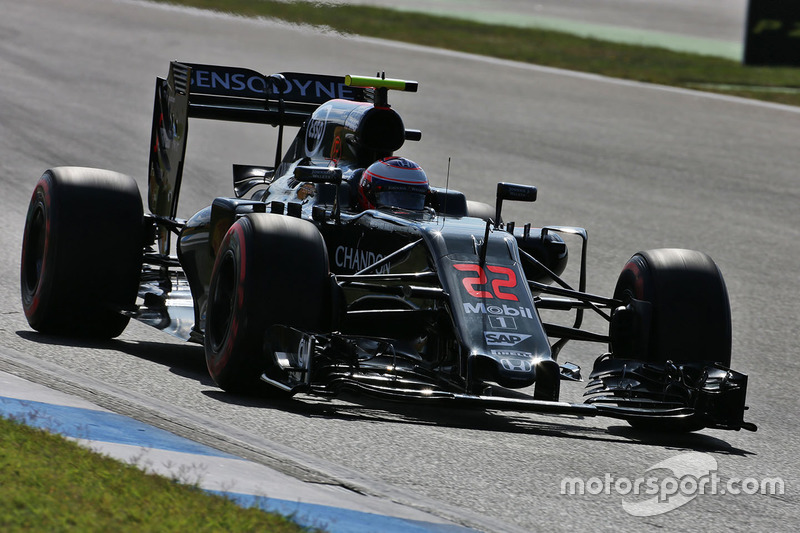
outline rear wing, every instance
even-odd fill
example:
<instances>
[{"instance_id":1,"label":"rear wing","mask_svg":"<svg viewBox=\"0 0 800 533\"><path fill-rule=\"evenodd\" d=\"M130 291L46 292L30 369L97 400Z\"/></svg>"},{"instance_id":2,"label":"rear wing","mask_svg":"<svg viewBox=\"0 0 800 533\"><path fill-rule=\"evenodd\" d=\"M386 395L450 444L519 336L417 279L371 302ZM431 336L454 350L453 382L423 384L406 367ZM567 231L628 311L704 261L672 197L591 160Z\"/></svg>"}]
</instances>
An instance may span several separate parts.
<instances>
[{"instance_id":1,"label":"rear wing","mask_svg":"<svg viewBox=\"0 0 800 533\"><path fill-rule=\"evenodd\" d=\"M346 85L345 77L289 72L268 76L246 68L177 62L172 61L167 78L157 78L156 83L150 145L148 203L150 211L158 217L175 218L182 174L188 130L188 118L200 118L240 122L268 124L274 126L301 126L319 105L336 98L363 102L369 98L364 88Z\"/></svg>"},{"instance_id":2,"label":"rear wing","mask_svg":"<svg viewBox=\"0 0 800 533\"><path fill-rule=\"evenodd\" d=\"M173 62L170 70L183 69L190 80L189 113L190 117L281 125L300 126L318 106L332 99L343 99L357 101L365 101L365 89L347 86L345 77L288 72L267 76L245 68Z\"/></svg>"}]
</instances>

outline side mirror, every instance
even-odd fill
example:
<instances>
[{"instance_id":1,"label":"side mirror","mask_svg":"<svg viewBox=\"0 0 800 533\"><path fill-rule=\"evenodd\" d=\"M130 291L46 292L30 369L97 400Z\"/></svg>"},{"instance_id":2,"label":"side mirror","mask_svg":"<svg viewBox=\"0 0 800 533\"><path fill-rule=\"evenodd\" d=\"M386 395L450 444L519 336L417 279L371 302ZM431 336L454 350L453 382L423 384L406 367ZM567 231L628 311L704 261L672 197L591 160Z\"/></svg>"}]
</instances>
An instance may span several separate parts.
<instances>
[{"instance_id":1,"label":"side mirror","mask_svg":"<svg viewBox=\"0 0 800 533\"><path fill-rule=\"evenodd\" d=\"M533 186L522 185L503 182L497 183L496 202L496 210L494 222L490 218L487 220L483 245L480 257L480 264L485 264L490 228L492 221L496 229L500 227L502 204L504 199L519 201L532 202L536 200L537 196L537 188ZM513 226L511 226L513 233Z\"/></svg>"},{"instance_id":2,"label":"side mirror","mask_svg":"<svg viewBox=\"0 0 800 533\"><path fill-rule=\"evenodd\" d=\"M294 171L294 177L302 182L309 182L321 184L326 183L335 184L336 190L332 216L338 225L340 221L341 208L339 204L339 189L343 180L343 172L341 168L337 167L328 167L306 166L298 165Z\"/></svg>"},{"instance_id":3,"label":"side mirror","mask_svg":"<svg viewBox=\"0 0 800 533\"><path fill-rule=\"evenodd\" d=\"M335 185L341 184L343 175L342 169L337 167L332 168L328 167L304 166L296 166L294 172L294 177L303 182L322 183L331 183Z\"/></svg>"},{"instance_id":4,"label":"side mirror","mask_svg":"<svg viewBox=\"0 0 800 533\"><path fill-rule=\"evenodd\" d=\"M515 201L532 202L536 201L538 192L536 186L531 186L501 182L497 184L496 203L496 214L495 221L500 221L503 200L506 199Z\"/></svg>"}]
</instances>

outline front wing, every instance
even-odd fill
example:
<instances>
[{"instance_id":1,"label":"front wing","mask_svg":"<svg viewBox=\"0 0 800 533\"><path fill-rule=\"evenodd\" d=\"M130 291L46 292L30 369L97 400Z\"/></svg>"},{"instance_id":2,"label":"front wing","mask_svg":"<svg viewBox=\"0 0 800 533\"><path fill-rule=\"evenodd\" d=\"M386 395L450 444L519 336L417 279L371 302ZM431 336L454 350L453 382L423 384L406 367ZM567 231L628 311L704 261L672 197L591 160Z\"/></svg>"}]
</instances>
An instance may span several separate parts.
<instances>
[{"instance_id":1,"label":"front wing","mask_svg":"<svg viewBox=\"0 0 800 533\"><path fill-rule=\"evenodd\" d=\"M661 365L632 360L621 360L603 356L596 361L587 386L589 399L584 403L539 400L522 393L496 386L488 386L479 394L471 394L456 390L435 373L397 353L384 351L358 357L340 348L359 342L352 338L336 335L312 335L290 328L275 325L270 335L274 359L272 367L281 369L280 374L263 375L262 380L287 392L335 395L346 391L394 401L411 401L444 406L586 416L604 416L643 424L670 421L668 426L692 430L706 428L755 431L758 427L743 420L748 376L715 364L677 365L669 362ZM575 369L562 366L562 379L575 380ZM380 339L369 339L379 345Z\"/></svg>"}]
</instances>

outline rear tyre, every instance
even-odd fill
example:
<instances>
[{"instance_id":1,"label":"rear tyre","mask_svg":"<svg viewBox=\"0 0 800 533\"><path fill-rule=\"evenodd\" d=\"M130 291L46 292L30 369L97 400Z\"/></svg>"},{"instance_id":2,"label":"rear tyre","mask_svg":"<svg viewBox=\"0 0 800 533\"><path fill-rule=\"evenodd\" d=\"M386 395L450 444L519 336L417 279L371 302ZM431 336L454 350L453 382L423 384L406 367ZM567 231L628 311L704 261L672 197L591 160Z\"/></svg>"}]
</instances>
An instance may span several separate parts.
<instances>
[{"instance_id":1,"label":"rear tyre","mask_svg":"<svg viewBox=\"0 0 800 533\"><path fill-rule=\"evenodd\" d=\"M490 205L483 202L467 200L467 216L471 217L480 218L487 222L490 219L494 219L496 215L496 209ZM498 221L493 221L497 224L501 223L502 220Z\"/></svg>"},{"instance_id":2,"label":"rear tyre","mask_svg":"<svg viewBox=\"0 0 800 533\"><path fill-rule=\"evenodd\" d=\"M22 305L27 319L32 328L43 333L95 338L114 338L123 331L130 319L119 312L134 305L137 295L143 255L143 212L141 198L135 181L128 176L105 170L76 167L59 167L47 170L37 183L29 205L24 233L20 272Z\"/></svg>"},{"instance_id":3,"label":"rear tyre","mask_svg":"<svg viewBox=\"0 0 800 533\"><path fill-rule=\"evenodd\" d=\"M701 252L679 249L659 249L636 253L621 271L614 293L614 298L624 301L637 300L647 303L643 305L635 303L614 311L610 329L611 351L614 358L635 359L655 363L718 363L729 367L731 360L731 319L728 293L720 270L709 256ZM642 421L630 422L632 426L644 429L676 431L693 431L702 428L702 424L691 420Z\"/></svg>"},{"instance_id":4,"label":"rear tyre","mask_svg":"<svg viewBox=\"0 0 800 533\"><path fill-rule=\"evenodd\" d=\"M275 397L286 396L280 390L261 382L260 377L265 372L272 377L280 371L264 352L264 336L269 327L276 324L290 326L306 332L324 332L330 327L331 288L327 252L322 236L313 224L304 220L280 215L259 213L246 216L234 223L225 236L216 259L210 285L205 336L206 361L211 377L225 391L239 393L259 393Z\"/></svg>"}]
</instances>

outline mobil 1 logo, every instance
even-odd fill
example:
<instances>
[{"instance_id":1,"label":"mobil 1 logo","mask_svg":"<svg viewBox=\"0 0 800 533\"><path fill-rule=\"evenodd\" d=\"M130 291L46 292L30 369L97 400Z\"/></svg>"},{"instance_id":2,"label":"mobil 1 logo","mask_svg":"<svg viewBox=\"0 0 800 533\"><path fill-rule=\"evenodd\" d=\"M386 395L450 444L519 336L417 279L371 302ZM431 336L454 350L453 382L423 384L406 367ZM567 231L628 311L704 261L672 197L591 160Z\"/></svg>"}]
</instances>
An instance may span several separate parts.
<instances>
[{"instance_id":1,"label":"mobil 1 logo","mask_svg":"<svg viewBox=\"0 0 800 533\"><path fill-rule=\"evenodd\" d=\"M492 315L488 315L488 320L490 327L494 330L517 330L516 322L514 318L509 316Z\"/></svg>"},{"instance_id":2,"label":"mobil 1 logo","mask_svg":"<svg viewBox=\"0 0 800 533\"><path fill-rule=\"evenodd\" d=\"M464 312L467 314L481 314L498 317L532 319L533 315L531 309L525 306L518 306L505 304L499 305L487 305L482 302L476 303L464 302L463 305Z\"/></svg>"}]
</instances>

